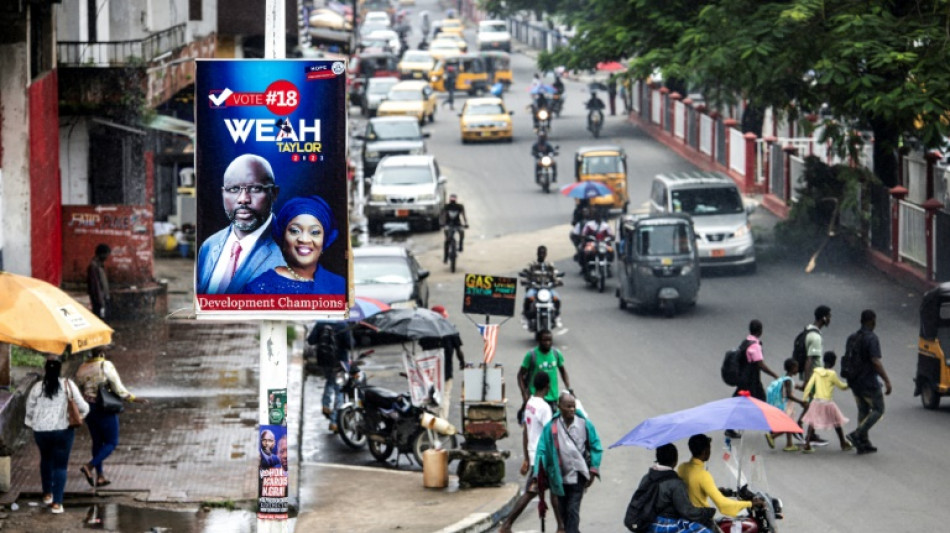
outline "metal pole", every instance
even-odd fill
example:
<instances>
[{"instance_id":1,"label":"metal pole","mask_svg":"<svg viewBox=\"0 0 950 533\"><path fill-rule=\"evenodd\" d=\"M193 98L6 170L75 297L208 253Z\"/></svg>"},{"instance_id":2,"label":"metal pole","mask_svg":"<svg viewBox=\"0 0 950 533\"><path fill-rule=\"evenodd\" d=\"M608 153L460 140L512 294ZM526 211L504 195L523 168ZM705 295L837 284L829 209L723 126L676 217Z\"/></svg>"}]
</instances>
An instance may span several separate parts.
<instances>
[{"instance_id":1,"label":"metal pole","mask_svg":"<svg viewBox=\"0 0 950 533\"><path fill-rule=\"evenodd\" d=\"M269 397L271 390L287 390L288 378L287 321L262 320L260 324L259 400L259 425L270 425L269 412ZM265 0L265 59L282 59L286 57L286 13L284 0ZM286 518L272 519L262 519L259 514L257 525L257 533L289 533L289 522ZM260 460L256 456L251 459L257 464ZM287 431L287 439L294 433ZM285 412L289 411L289 407L284 405ZM259 432L254 439L259 440ZM290 496L284 491L285 497ZM292 475L288 470L287 475Z\"/></svg>"}]
</instances>

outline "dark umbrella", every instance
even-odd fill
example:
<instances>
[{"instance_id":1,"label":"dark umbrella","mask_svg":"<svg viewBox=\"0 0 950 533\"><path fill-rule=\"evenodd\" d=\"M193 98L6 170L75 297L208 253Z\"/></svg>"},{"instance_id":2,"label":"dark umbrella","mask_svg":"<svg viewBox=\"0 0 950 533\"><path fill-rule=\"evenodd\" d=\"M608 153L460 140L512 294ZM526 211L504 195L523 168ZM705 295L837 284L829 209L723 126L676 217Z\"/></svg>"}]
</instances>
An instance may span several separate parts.
<instances>
[{"instance_id":1,"label":"dark umbrella","mask_svg":"<svg viewBox=\"0 0 950 533\"><path fill-rule=\"evenodd\" d=\"M591 91L604 91L604 92L608 91L608 87L604 83L599 81L595 81L588 84L588 89Z\"/></svg>"},{"instance_id":2,"label":"dark umbrella","mask_svg":"<svg viewBox=\"0 0 950 533\"><path fill-rule=\"evenodd\" d=\"M459 334L457 328L440 314L424 308L411 309L397 308L380 312L365 319L361 322L379 332L401 336L413 340L424 338L439 338Z\"/></svg>"}]
</instances>

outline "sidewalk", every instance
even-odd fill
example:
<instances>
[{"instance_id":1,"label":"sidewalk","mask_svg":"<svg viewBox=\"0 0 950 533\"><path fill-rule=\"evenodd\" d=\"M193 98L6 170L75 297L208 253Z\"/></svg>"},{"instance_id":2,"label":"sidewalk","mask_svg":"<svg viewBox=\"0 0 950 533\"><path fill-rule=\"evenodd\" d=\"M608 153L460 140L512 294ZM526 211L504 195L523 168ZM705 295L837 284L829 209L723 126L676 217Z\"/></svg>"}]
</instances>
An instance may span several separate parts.
<instances>
[{"instance_id":1,"label":"sidewalk","mask_svg":"<svg viewBox=\"0 0 950 533\"><path fill-rule=\"evenodd\" d=\"M77 531L89 503L125 502L146 507L193 509L208 502L233 503L244 509L254 509L257 491L258 327L256 323L199 322L175 318L150 322L118 323L110 358L115 363L126 387L151 404L130 404L120 416L121 432L119 446L106 463L105 475L112 483L96 497L78 468L90 456L91 444L86 428L77 429L68 472L65 514L56 516L36 505L41 494L38 451L28 431L22 448L11 459L12 490L0 496L0 504L19 503L20 511L0 515L2 531ZM497 523L499 515L518 494L516 485L459 491L455 477L445 491L423 489L421 471L410 472L332 464L298 466L291 477L292 483L301 481L298 531L377 531L397 523L402 531L439 531L466 532L485 531ZM154 275L169 282L169 310L173 317L189 315L193 261L177 258L157 258ZM299 339L290 354L289 416L292 432L297 433L303 410L301 344ZM299 464L299 447L292 447L290 455L292 464Z\"/></svg>"}]
</instances>

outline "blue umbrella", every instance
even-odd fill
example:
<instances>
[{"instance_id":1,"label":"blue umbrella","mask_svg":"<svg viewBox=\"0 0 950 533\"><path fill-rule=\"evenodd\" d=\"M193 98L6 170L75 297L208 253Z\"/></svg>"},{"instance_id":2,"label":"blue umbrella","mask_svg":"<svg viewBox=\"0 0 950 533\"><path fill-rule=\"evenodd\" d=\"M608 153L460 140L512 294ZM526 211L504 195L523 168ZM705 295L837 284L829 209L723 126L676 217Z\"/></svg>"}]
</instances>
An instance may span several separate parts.
<instances>
[{"instance_id":1,"label":"blue umbrella","mask_svg":"<svg viewBox=\"0 0 950 533\"><path fill-rule=\"evenodd\" d=\"M571 198L580 199L588 199L611 195L613 192L607 185L599 181L594 180L577 182L564 186L560 190L561 194Z\"/></svg>"},{"instance_id":2,"label":"blue umbrella","mask_svg":"<svg viewBox=\"0 0 950 533\"><path fill-rule=\"evenodd\" d=\"M787 415L779 409L764 402L744 395L706 403L700 406L647 419L610 447L627 446L638 446L651 449L700 433L729 429L740 430L758 430L779 433L803 433L802 429Z\"/></svg>"},{"instance_id":3,"label":"blue umbrella","mask_svg":"<svg viewBox=\"0 0 950 533\"><path fill-rule=\"evenodd\" d=\"M553 86L545 84L536 84L538 85L531 86L529 90L530 94L535 95L541 93L552 94L556 94L556 90Z\"/></svg>"}]
</instances>

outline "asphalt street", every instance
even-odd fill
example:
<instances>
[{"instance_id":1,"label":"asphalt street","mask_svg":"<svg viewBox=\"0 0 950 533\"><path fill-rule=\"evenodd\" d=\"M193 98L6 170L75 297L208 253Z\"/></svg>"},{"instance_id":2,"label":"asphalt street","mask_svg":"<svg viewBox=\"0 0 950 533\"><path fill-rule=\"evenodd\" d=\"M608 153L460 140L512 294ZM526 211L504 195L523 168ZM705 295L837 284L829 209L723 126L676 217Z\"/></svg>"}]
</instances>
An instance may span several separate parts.
<instances>
[{"instance_id":1,"label":"asphalt street","mask_svg":"<svg viewBox=\"0 0 950 533\"><path fill-rule=\"evenodd\" d=\"M568 273L561 292L564 327L556 332L555 345L564 352L571 383L608 446L646 418L728 396L733 392L718 378L722 354L744 339L750 318L763 320L766 363L781 374L782 361L791 354L793 338L811 320L814 307L825 303L833 309L832 323L824 335L825 348L843 352L846 337L858 328L860 311L875 308L886 368L895 388L887 400L887 414L870 434L881 452L861 457L829 445L810 455L770 450L761 434L746 434L743 453L755 452L758 469L752 483L783 499L787 510L782 530L817 532L943 530L943 496L950 459L940 446L950 438L950 406L928 412L912 394L916 359L918 294L875 272L860 259L821 262L812 274L805 274L803 263L764 253L757 274L704 273L697 307L672 319L620 310L611 288L601 295L585 287L570 259L567 230L573 202L555 193L545 195L533 182L528 86L534 61L517 52L513 57L515 84L504 100L514 112L515 140L510 144L461 145L457 118L443 106L431 126L428 148L437 157L449 181L449 192L458 193L469 214L471 226L458 274L450 274L439 258L440 232L414 233L404 243L419 253L424 267L432 270L430 303L446 305L461 330L470 361L479 355L482 340L461 313L463 271L512 276L533 258L536 245L547 243L559 268ZM660 171L691 169L690 165L620 117L607 116L603 138L595 140L585 131L584 84L568 81L565 113L553 123L551 141L560 146L560 184L570 183L573 151L585 144L617 143L627 150L631 207L636 207L647 199L649 179ZM654 457L652 452L637 448L618 448L605 452L601 479L587 492L582 509L582 531L618 531L629 498ZM515 316L502 327L496 362L504 364L510 403L511 436L498 444L514 452L507 465L507 481L519 481L521 434L513 420L518 401L515 376L524 354L534 344ZM347 453L337 439L313 452L323 460L373 464L367 452ZM400 389L395 355L375 356L378 378ZM834 397L854 429L856 410L850 391L839 391ZM540 529L533 505L516 524L517 532ZM709 465L720 486L732 484L716 458ZM759 236L766 234L768 214L758 213L753 221ZM678 442L681 461L688 457L686 442ZM434 5L422 0L417 8L437 12ZM714 451L723 448L722 434L715 434Z\"/></svg>"}]
</instances>

